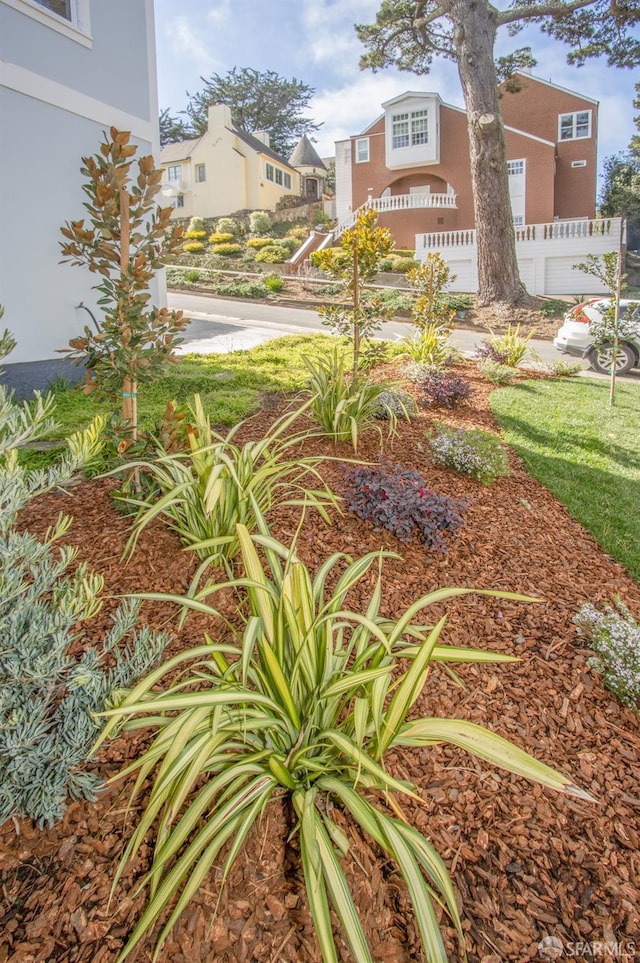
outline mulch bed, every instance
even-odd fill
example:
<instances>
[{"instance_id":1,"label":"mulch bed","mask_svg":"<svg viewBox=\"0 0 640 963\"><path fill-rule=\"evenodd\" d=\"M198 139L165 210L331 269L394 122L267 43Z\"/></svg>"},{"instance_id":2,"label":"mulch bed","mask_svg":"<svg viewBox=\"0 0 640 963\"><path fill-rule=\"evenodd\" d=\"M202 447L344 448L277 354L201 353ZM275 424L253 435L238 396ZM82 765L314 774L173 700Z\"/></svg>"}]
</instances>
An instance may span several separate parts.
<instances>
[{"instance_id":1,"label":"mulch bed","mask_svg":"<svg viewBox=\"0 0 640 963\"><path fill-rule=\"evenodd\" d=\"M408 819L432 840L450 869L463 909L467 951L471 963L539 960L538 944L547 934L574 945L617 940L633 959L632 940L640 954L640 736L637 713L621 707L586 663L590 652L582 648L571 620L583 602L605 603L617 594L640 616L640 589L513 456L511 476L486 487L430 464L425 434L436 419L467 426L495 427L488 403L489 387L468 367L476 391L470 403L453 412L424 410L385 447L388 460L419 468L435 491L469 499L463 528L450 539L448 554L432 554L416 541L405 545L347 513L330 527L310 513L299 536L298 553L313 567L337 550L357 555L382 547L403 555L385 564L383 609L392 616L429 589L450 585L508 590L539 597L540 603L520 603L473 595L446 604L449 619L443 641L515 654L522 660L512 665L461 668L465 689L455 687L442 670L434 668L416 713L464 718L485 725L569 774L598 799L594 805L564 797L481 763L450 747L394 752L389 769L419 785L424 805L399 800ZM126 838L128 785L114 783L93 803L74 801L56 827L40 830L25 819L0 826L0 962L110 963L115 960L144 902L133 890L149 852L129 870L109 905L110 885ZM219 900L218 874L214 873L177 924L159 959L164 963L203 961L317 961L319 957L308 911L295 841L287 841L290 817L282 805L275 801L250 838ZM109 481L95 480L46 496L29 508L22 521L33 531L43 531L61 510L75 516L67 541L77 546L80 557L104 575L108 591L115 596L138 590L184 592L197 563L161 524L145 532L130 563L119 563L129 524L112 506ZM394 962L424 959L400 878L372 847L345 826L353 842L346 863L376 961ZM113 774L135 754L139 736L126 735L109 744L95 764L101 774ZM212 634L218 626L191 616L169 651L200 642L204 627ZM297 513L276 507L271 516L272 529L283 542L294 536ZM154 626L175 625L175 612L164 604L146 607L146 617ZM270 403L245 429L258 437L283 408ZM364 436L359 456L375 461L380 448L376 432ZM313 441L305 450L350 456L348 447ZM149 941L130 957L138 963L152 959ZM339 489L340 468L329 462L325 476ZM461 958L451 931L446 929L451 961ZM341 959L352 958L341 943ZM592 959L572 949L575 959ZM101 615L105 625L112 602ZM366 603L355 594L351 604Z\"/></svg>"}]
</instances>

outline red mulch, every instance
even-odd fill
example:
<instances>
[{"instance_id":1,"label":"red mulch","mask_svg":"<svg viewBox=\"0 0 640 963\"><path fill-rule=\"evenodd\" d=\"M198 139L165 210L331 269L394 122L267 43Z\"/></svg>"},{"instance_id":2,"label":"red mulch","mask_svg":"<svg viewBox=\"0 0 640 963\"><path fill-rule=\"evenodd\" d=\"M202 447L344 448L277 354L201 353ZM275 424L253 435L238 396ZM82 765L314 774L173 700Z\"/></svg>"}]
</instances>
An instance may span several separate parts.
<instances>
[{"instance_id":1,"label":"red mulch","mask_svg":"<svg viewBox=\"0 0 640 963\"><path fill-rule=\"evenodd\" d=\"M514 665L461 668L466 690L455 688L441 669L432 671L418 714L457 716L484 724L570 774L599 800L591 805L553 793L444 747L394 753L391 771L420 785L425 805L400 800L406 814L444 856L461 899L469 960L475 963L539 960L537 944L547 933L569 943L619 940L632 959L631 940L640 952L640 736L637 714L617 703L586 664L589 653L578 640L571 620L583 602L605 603L617 594L640 616L640 589L546 490L530 478L514 456L511 475L488 488L430 464L424 435L434 420L481 427L494 427L487 399L490 388L470 369L477 390L471 403L455 412L423 411L385 447L388 459L420 469L436 491L469 499L465 527L450 540L447 555L432 554L417 542L405 546L347 513L330 528L310 514L299 537L298 552L312 566L336 550L358 555L381 547L401 552L404 559L385 563L384 608L391 616L428 589L450 585L503 589L540 597L538 605L471 596L449 604L445 641L517 654L522 661ZM143 869L147 852L126 875L109 905L109 889L127 833L125 810L129 785L115 784L94 803L74 802L55 828L39 830L25 820L0 826L0 962L112 963L143 905L133 886ZM159 957L162 963L205 961L315 961L319 958L310 921L295 842L288 842L288 812L276 801L251 836L218 903L218 874L213 875L183 916ZM112 508L108 481L91 481L41 499L25 513L24 524L41 532L62 509L75 517L68 540L79 547L79 556L104 575L108 591L116 595L139 590L184 591L196 562L160 524L143 534L133 560L124 566L119 562L128 522ZM353 847L346 862L376 960L387 963L423 959L403 889L392 866L352 833ZM95 765L102 774L115 773L137 748L132 734L109 744ZM285 542L294 532L298 516L291 510L275 509L271 529ZM202 638L203 620L191 618L172 647L196 644ZM148 606L146 618L154 625L176 624L171 605ZM360 456L374 460L380 450L378 436L372 431L363 440ZM279 412L270 405L250 423L256 437ZM130 959L150 961L152 945L149 941ZM336 454L334 446L316 441L306 448ZM339 469L328 464L325 475L339 486ZM451 961L461 958L449 929Z\"/></svg>"}]
</instances>

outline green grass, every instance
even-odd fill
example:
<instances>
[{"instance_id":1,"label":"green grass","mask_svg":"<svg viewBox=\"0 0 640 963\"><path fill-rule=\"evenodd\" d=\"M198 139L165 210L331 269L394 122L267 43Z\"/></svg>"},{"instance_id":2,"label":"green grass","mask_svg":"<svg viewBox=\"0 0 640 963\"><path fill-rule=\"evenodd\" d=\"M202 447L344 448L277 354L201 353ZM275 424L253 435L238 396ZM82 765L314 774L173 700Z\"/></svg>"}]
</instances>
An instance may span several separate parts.
<instances>
[{"instance_id":1,"label":"green grass","mask_svg":"<svg viewBox=\"0 0 640 963\"><path fill-rule=\"evenodd\" d=\"M571 381L539 380L525 382L495 391L491 396L493 410L507 442L520 456L531 473L563 503L574 517L594 536L605 551L625 566L634 578L640 580L640 385L619 382L616 387L616 405L609 407L609 382L583 378Z\"/></svg>"},{"instance_id":2,"label":"green grass","mask_svg":"<svg viewBox=\"0 0 640 963\"><path fill-rule=\"evenodd\" d=\"M232 426L259 408L263 394L294 392L302 388L309 375L301 356L330 352L337 341L326 335L282 337L248 350L222 354L184 356L171 367L166 377L151 385L142 385L139 390L139 421L142 428L151 429L162 416L168 401L174 400L181 404L190 400L197 392L214 425ZM61 386L55 389L56 401L55 418L59 425L52 438L63 439L72 432L89 423L96 413L111 411L109 404L95 395L87 396L77 389Z\"/></svg>"}]
</instances>

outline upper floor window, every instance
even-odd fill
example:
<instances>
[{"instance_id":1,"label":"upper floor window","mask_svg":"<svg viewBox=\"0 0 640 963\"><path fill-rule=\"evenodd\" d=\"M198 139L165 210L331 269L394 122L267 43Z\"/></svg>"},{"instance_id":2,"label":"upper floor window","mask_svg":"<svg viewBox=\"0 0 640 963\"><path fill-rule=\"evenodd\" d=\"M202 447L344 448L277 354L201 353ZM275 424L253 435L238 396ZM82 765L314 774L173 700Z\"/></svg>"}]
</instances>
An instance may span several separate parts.
<instances>
[{"instance_id":1,"label":"upper floor window","mask_svg":"<svg viewBox=\"0 0 640 963\"><path fill-rule=\"evenodd\" d=\"M368 162L370 158L369 149L369 138L361 138L356 140L356 163Z\"/></svg>"},{"instance_id":2,"label":"upper floor window","mask_svg":"<svg viewBox=\"0 0 640 963\"><path fill-rule=\"evenodd\" d=\"M195 178L196 182L206 182L206 171L205 164L199 164L195 166Z\"/></svg>"},{"instance_id":3,"label":"upper floor window","mask_svg":"<svg viewBox=\"0 0 640 963\"><path fill-rule=\"evenodd\" d=\"M575 139L582 139L591 137L591 110L564 114L559 115L559 140L563 141Z\"/></svg>"},{"instance_id":4,"label":"upper floor window","mask_svg":"<svg viewBox=\"0 0 640 963\"><path fill-rule=\"evenodd\" d=\"M273 165L267 162L265 168L265 173L266 179L273 182L275 179L275 169Z\"/></svg>"},{"instance_id":5,"label":"upper floor window","mask_svg":"<svg viewBox=\"0 0 640 963\"><path fill-rule=\"evenodd\" d=\"M392 140L393 148L395 149L409 146L409 117L408 113L392 115Z\"/></svg>"},{"instance_id":6,"label":"upper floor window","mask_svg":"<svg viewBox=\"0 0 640 963\"><path fill-rule=\"evenodd\" d=\"M167 177L169 181L178 181L182 180L182 164L175 164L167 167Z\"/></svg>"},{"instance_id":7,"label":"upper floor window","mask_svg":"<svg viewBox=\"0 0 640 963\"><path fill-rule=\"evenodd\" d=\"M392 141L393 149L422 145L429 143L428 120L428 110L424 109L392 115Z\"/></svg>"},{"instance_id":8,"label":"upper floor window","mask_svg":"<svg viewBox=\"0 0 640 963\"><path fill-rule=\"evenodd\" d=\"M292 184L291 175L285 172L284 175L284 187L289 190L291 189Z\"/></svg>"},{"instance_id":9,"label":"upper floor window","mask_svg":"<svg viewBox=\"0 0 640 963\"><path fill-rule=\"evenodd\" d=\"M90 0L3 0L5 3L40 23L66 36L87 47L92 47L92 42L90 32Z\"/></svg>"},{"instance_id":10,"label":"upper floor window","mask_svg":"<svg viewBox=\"0 0 640 963\"><path fill-rule=\"evenodd\" d=\"M520 175L524 174L524 160L513 160L507 162L507 170L509 176L516 175Z\"/></svg>"},{"instance_id":11,"label":"upper floor window","mask_svg":"<svg viewBox=\"0 0 640 963\"><path fill-rule=\"evenodd\" d=\"M282 186L284 178L283 176L284 172L279 168L275 168L275 183Z\"/></svg>"},{"instance_id":12,"label":"upper floor window","mask_svg":"<svg viewBox=\"0 0 640 963\"><path fill-rule=\"evenodd\" d=\"M176 196L176 205L175 203L176 208L183 208L184 206L184 195L180 194Z\"/></svg>"}]
</instances>

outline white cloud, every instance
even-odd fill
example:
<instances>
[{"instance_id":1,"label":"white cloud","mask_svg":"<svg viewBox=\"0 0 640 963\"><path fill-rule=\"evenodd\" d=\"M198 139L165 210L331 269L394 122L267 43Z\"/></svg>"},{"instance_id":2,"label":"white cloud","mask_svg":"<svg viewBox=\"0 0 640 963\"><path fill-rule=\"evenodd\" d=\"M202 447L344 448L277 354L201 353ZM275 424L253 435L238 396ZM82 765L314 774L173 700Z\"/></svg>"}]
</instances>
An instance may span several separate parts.
<instances>
[{"instance_id":1,"label":"white cloud","mask_svg":"<svg viewBox=\"0 0 640 963\"><path fill-rule=\"evenodd\" d=\"M215 6L210 9L206 15L206 20L215 26L230 22L232 12L231 5L231 0L220 0Z\"/></svg>"},{"instance_id":2,"label":"white cloud","mask_svg":"<svg viewBox=\"0 0 640 963\"><path fill-rule=\"evenodd\" d=\"M187 17L182 16L173 19L165 24L165 34L169 41L172 53L193 62L199 72L214 70L216 60L211 56L210 49L204 40L202 31Z\"/></svg>"}]
</instances>

